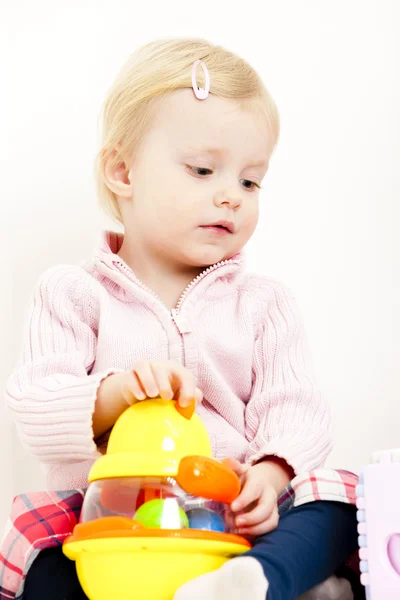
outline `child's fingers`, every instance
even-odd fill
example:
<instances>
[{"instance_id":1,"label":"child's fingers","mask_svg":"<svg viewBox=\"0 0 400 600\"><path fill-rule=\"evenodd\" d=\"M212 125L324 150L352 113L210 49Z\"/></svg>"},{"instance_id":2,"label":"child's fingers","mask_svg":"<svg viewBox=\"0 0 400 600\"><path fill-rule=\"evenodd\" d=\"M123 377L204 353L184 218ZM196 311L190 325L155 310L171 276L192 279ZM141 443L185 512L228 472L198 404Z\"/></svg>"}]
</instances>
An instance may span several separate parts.
<instances>
[{"instance_id":1,"label":"child's fingers","mask_svg":"<svg viewBox=\"0 0 400 600\"><path fill-rule=\"evenodd\" d=\"M135 373L129 372L127 374L125 382L121 386L121 393L124 400L130 405L134 403L139 400L143 400L146 398L146 394L142 388L138 379Z\"/></svg>"},{"instance_id":2,"label":"child's fingers","mask_svg":"<svg viewBox=\"0 0 400 600\"><path fill-rule=\"evenodd\" d=\"M195 396L194 396L196 404L196 406L202 402L203 398L203 394L200 389L196 387L195 392Z\"/></svg>"},{"instance_id":3,"label":"child's fingers","mask_svg":"<svg viewBox=\"0 0 400 600\"><path fill-rule=\"evenodd\" d=\"M243 487L246 481L246 474L250 468L249 464L241 463L236 459L230 457L223 460L223 464L230 469L239 477L241 488Z\"/></svg>"},{"instance_id":4,"label":"child's fingers","mask_svg":"<svg viewBox=\"0 0 400 600\"><path fill-rule=\"evenodd\" d=\"M259 499L261 495L260 482L254 479L247 478L245 482L242 490L239 495L234 501L231 505L232 512L237 512L241 510L245 510L250 504Z\"/></svg>"},{"instance_id":5,"label":"child's fingers","mask_svg":"<svg viewBox=\"0 0 400 600\"><path fill-rule=\"evenodd\" d=\"M196 389L196 382L195 378L191 372L180 365L177 365L172 368L172 375L175 381L179 385L175 386L179 389L177 398L180 406L185 407L190 405L195 397Z\"/></svg>"},{"instance_id":6,"label":"child's fingers","mask_svg":"<svg viewBox=\"0 0 400 600\"><path fill-rule=\"evenodd\" d=\"M150 364L153 375L159 390L160 397L165 400L170 400L173 398L174 394L171 384L170 377L170 371L166 367L165 363L160 363L154 362Z\"/></svg>"},{"instance_id":7,"label":"child's fingers","mask_svg":"<svg viewBox=\"0 0 400 600\"><path fill-rule=\"evenodd\" d=\"M257 525L269 519L273 513L275 508L276 504L273 500L265 499L261 497L257 505L253 509L246 513L240 514L235 520L237 527L248 527Z\"/></svg>"},{"instance_id":8,"label":"child's fingers","mask_svg":"<svg viewBox=\"0 0 400 600\"><path fill-rule=\"evenodd\" d=\"M148 398L156 398L159 394L159 390L155 379L149 362L145 361L138 361L134 366L133 371L136 375Z\"/></svg>"},{"instance_id":9,"label":"child's fingers","mask_svg":"<svg viewBox=\"0 0 400 600\"><path fill-rule=\"evenodd\" d=\"M269 518L262 522L252 526L246 527L240 527L238 530L238 534L246 536L251 536L251 537L263 535L272 531L276 529L279 522L279 518L278 507L273 512Z\"/></svg>"},{"instance_id":10,"label":"child's fingers","mask_svg":"<svg viewBox=\"0 0 400 600\"><path fill-rule=\"evenodd\" d=\"M124 387L124 398L130 403L136 400L142 400L146 398L155 398L160 395L162 399L170 400L176 395L180 406L185 407L189 406L194 399L197 404L201 402L203 398L202 392L196 387L196 381L191 372L178 363L150 361L138 361L134 366L132 370L132 376Z\"/></svg>"},{"instance_id":11,"label":"child's fingers","mask_svg":"<svg viewBox=\"0 0 400 600\"><path fill-rule=\"evenodd\" d=\"M235 474L239 476L239 477L245 474L248 470L249 469L249 465L242 463L236 459L234 458L230 457L223 460L223 464L225 465L232 470Z\"/></svg>"}]
</instances>

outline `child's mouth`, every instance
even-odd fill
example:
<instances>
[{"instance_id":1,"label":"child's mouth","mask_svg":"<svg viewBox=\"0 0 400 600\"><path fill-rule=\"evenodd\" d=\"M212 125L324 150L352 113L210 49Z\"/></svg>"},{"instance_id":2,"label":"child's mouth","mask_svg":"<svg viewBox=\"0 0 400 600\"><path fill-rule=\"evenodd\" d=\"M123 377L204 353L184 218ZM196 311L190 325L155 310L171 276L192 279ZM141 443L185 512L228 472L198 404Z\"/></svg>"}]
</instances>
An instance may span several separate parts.
<instances>
[{"instance_id":1,"label":"child's mouth","mask_svg":"<svg viewBox=\"0 0 400 600\"><path fill-rule=\"evenodd\" d=\"M207 225L201 226L201 229L207 230L217 235L226 235L234 233L234 223L227 221L220 221Z\"/></svg>"},{"instance_id":2,"label":"child's mouth","mask_svg":"<svg viewBox=\"0 0 400 600\"><path fill-rule=\"evenodd\" d=\"M218 236L231 235L231 232L226 228L222 226L218 225L211 225L209 226L201 226L201 229L208 231L213 234Z\"/></svg>"}]
</instances>

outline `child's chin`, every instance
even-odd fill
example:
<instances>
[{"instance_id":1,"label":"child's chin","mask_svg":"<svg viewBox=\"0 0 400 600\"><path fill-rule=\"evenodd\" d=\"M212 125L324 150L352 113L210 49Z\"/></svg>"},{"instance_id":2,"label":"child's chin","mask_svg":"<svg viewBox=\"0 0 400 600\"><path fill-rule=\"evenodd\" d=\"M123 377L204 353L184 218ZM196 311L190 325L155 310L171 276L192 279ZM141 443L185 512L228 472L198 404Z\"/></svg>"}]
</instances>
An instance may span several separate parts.
<instances>
[{"instance_id":1,"label":"child's chin","mask_svg":"<svg viewBox=\"0 0 400 600\"><path fill-rule=\"evenodd\" d=\"M230 258L229 256L227 257L224 253L220 251L218 252L213 249L203 249L205 250L194 253L188 257L189 262L192 266L200 268L206 268L219 262L226 260L226 258Z\"/></svg>"}]
</instances>

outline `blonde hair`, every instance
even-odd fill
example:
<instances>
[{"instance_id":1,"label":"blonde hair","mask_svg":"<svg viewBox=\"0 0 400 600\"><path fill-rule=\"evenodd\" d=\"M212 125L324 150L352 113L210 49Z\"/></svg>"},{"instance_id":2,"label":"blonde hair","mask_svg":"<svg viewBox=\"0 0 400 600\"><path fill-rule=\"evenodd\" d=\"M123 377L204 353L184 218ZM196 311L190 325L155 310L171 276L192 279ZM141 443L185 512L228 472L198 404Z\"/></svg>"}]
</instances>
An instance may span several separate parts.
<instances>
[{"instance_id":1,"label":"blonde hair","mask_svg":"<svg viewBox=\"0 0 400 600\"><path fill-rule=\"evenodd\" d=\"M279 136L279 114L274 101L256 71L243 59L220 46L214 45L207 40L195 38L170 38L156 40L141 47L130 56L122 68L113 84L103 105L100 117L102 121L102 144L95 161L95 175L98 198L102 207L110 217L121 223L121 216L116 196L108 187L104 172L105 162L113 169L122 162L128 163L132 158L151 121L151 115L155 102L170 92L180 89L192 87L191 76L193 61L200 59L204 61L210 74L210 93L223 98L237 100L243 108L250 107L259 111L266 118L273 137L273 147L275 147ZM205 87L203 69L197 68L197 83L199 87Z\"/></svg>"}]
</instances>

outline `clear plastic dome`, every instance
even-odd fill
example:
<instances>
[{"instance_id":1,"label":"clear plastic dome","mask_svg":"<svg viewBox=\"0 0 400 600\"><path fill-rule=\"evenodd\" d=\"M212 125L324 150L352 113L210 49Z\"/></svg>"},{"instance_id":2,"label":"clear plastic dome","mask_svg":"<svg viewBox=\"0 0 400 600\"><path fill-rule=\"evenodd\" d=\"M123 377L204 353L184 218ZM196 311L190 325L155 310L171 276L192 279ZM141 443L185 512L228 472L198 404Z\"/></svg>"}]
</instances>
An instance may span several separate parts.
<instances>
[{"instance_id":1,"label":"clear plastic dome","mask_svg":"<svg viewBox=\"0 0 400 600\"><path fill-rule=\"evenodd\" d=\"M234 518L229 505L200 497L187 494L177 483L174 478L135 477L129 478L118 478L98 480L90 484L84 500L80 519L80 523L85 523L106 517L124 517L141 527L170 530L188 529L224 533L235 533Z\"/></svg>"}]
</instances>

